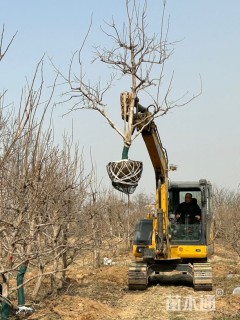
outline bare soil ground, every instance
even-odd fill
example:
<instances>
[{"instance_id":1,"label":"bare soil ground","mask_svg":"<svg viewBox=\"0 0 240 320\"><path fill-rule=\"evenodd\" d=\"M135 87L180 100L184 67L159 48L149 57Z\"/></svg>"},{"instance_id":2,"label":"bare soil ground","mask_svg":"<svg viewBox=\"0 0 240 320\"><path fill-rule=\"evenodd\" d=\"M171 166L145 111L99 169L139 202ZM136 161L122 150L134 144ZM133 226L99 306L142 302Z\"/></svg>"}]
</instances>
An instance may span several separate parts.
<instances>
[{"instance_id":1,"label":"bare soil ground","mask_svg":"<svg viewBox=\"0 0 240 320\"><path fill-rule=\"evenodd\" d=\"M51 296L36 306L37 312L30 316L29 319L36 320L58 320L62 319L69 320L99 320L103 319L108 320L128 320L132 319L137 320L196 320L210 320L240 319L240 295L232 295L232 292L235 287L240 287L240 260L229 250L223 249L218 244L215 255L211 259L214 277L214 290L211 292L194 292L191 283L191 279L184 275L160 276L158 280L151 284L146 291L128 291L127 284L127 275L128 265L122 265L104 266L98 269L88 269L76 264L69 270L66 287L60 291L58 296ZM208 311L200 306L201 301L206 301L206 295L214 296L215 306L214 311ZM180 310L167 310L169 300L180 301ZM131 260L127 256L123 260L127 261Z\"/></svg>"}]
</instances>

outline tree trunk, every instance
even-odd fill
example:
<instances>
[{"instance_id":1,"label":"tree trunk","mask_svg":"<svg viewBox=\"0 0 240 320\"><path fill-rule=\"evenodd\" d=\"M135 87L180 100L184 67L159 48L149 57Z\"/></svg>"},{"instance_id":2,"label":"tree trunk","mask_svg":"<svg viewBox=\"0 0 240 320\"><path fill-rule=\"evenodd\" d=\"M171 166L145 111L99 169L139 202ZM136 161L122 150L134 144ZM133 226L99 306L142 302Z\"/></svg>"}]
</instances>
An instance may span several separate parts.
<instances>
[{"instance_id":1,"label":"tree trunk","mask_svg":"<svg viewBox=\"0 0 240 320\"><path fill-rule=\"evenodd\" d=\"M2 287L2 303L1 318L2 320L6 320L8 319L9 309L8 299L9 293L9 279L7 275L3 274L2 276L3 280Z\"/></svg>"},{"instance_id":2,"label":"tree trunk","mask_svg":"<svg viewBox=\"0 0 240 320\"><path fill-rule=\"evenodd\" d=\"M44 266L40 264L39 268L40 274L38 278L37 277L37 281L32 294L32 300L35 301L36 301L37 296L38 294L43 280Z\"/></svg>"}]
</instances>

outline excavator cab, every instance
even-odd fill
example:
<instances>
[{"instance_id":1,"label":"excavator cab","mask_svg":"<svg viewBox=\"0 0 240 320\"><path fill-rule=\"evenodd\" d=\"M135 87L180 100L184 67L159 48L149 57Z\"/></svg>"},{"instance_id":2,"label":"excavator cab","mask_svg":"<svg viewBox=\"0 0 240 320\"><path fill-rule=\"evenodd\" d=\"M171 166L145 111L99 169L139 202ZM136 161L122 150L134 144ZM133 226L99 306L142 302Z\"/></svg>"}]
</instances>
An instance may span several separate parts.
<instances>
[{"instance_id":1,"label":"excavator cab","mask_svg":"<svg viewBox=\"0 0 240 320\"><path fill-rule=\"evenodd\" d=\"M201 205L198 200L201 199L201 190L197 189L191 189L189 188L185 189L181 189L177 188L169 191L169 233L171 237L172 243L176 242L193 241L200 241L202 233L202 224L201 217L199 221L193 216L189 214L185 214L182 219L176 219L176 210L180 203L184 202L184 198L185 194L192 194L192 201L196 205L201 209Z\"/></svg>"},{"instance_id":2,"label":"excavator cab","mask_svg":"<svg viewBox=\"0 0 240 320\"><path fill-rule=\"evenodd\" d=\"M212 188L210 183L203 179L197 182L169 182L168 204L169 226L168 230L171 244L183 244L208 245L208 240L210 237L210 228L212 217L211 198L212 200ZM176 209L180 203L184 202L184 198L186 193L191 193L193 198L191 199L201 208L201 216L200 220L190 217L187 213L184 217L179 223L175 216ZM214 248L209 248L208 252L210 253Z\"/></svg>"}]
</instances>

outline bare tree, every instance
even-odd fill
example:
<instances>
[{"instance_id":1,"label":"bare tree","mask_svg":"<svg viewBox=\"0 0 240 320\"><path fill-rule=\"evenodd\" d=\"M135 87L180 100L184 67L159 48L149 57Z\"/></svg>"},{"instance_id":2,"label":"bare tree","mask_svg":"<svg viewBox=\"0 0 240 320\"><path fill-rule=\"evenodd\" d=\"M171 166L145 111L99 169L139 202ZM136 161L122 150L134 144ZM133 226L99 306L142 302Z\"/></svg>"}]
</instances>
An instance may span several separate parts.
<instances>
[{"instance_id":1,"label":"bare tree","mask_svg":"<svg viewBox=\"0 0 240 320\"><path fill-rule=\"evenodd\" d=\"M26 85L21 98L19 111L16 115L12 108L4 106L4 100L1 101L0 110L1 119L0 160L0 272L3 285L2 299L4 303L11 304L12 294L24 287L30 281L36 281L31 297L35 300L38 296L42 281L46 276L51 277L51 291L55 292L65 281L67 268L72 264L78 252L84 244L84 240L75 236L76 226L79 219L80 210L86 194L87 175L85 178L83 163L78 148L73 148L72 139L65 137L62 149L55 145L53 139L53 128L49 127L47 131L43 131L45 117L50 107L55 87L54 83L48 99L42 99L43 87L43 62L42 58L37 67L31 83ZM12 278L18 276L22 266L29 270L34 270L34 274L20 284L14 285ZM60 273L61 278L55 276Z\"/></svg>"},{"instance_id":2,"label":"bare tree","mask_svg":"<svg viewBox=\"0 0 240 320\"><path fill-rule=\"evenodd\" d=\"M163 1L162 16L160 20L160 32L148 35L147 10L147 1L143 3L136 0L126 0L125 4L127 17L127 22L123 23L122 27L117 26L114 18L110 23L105 23L105 27L101 27L102 32L106 35L113 44L111 49L99 46L95 46L95 55L93 58L93 63L99 61L113 69L113 72L105 86L102 86L100 81L94 84L86 79L82 57L83 48L89 34L92 23L91 21L90 26L79 52L74 54L71 60L68 76L65 76L56 68L63 78L70 86L70 91L65 93L74 103L70 111L81 109L89 109L98 111L108 122L111 127L123 138L125 149L125 157L128 158L128 150L132 142L151 121L156 117L166 114L171 108L189 103L196 96L184 101L180 99L170 102L169 96L171 91L173 75L169 82L167 89L163 92L162 86L165 64L173 52L173 43L168 42L169 19L165 19L166 4L166 0ZM124 124L123 131L115 124L107 112L107 106L104 100L105 94L119 77L129 77L131 80L131 92L126 92L121 95L121 105ZM151 102L147 116L143 119L134 116L134 108L137 107L138 97L141 92L144 92L150 96ZM77 75L73 70L73 64L77 57L80 69Z\"/></svg>"},{"instance_id":3,"label":"bare tree","mask_svg":"<svg viewBox=\"0 0 240 320\"><path fill-rule=\"evenodd\" d=\"M10 42L9 40L7 44L4 48L4 38L5 28L3 24L1 35L0 42L0 63L3 58L4 58L12 43L17 34L17 32L11 37Z\"/></svg>"},{"instance_id":4,"label":"bare tree","mask_svg":"<svg viewBox=\"0 0 240 320\"><path fill-rule=\"evenodd\" d=\"M128 197L121 194L117 194L112 190L104 190L98 183L96 188L93 188L93 181L96 183L96 178L89 183L89 196L85 206L83 208L89 229L85 237L90 237L91 241L89 244L91 246L90 249L93 253L93 266L98 267L104 256L118 257L122 250L128 253L129 249L130 241L132 238L136 220L145 216L147 211L147 205L149 204L149 200L147 196L142 194L142 198L140 202L138 197L134 197L131 202L128 201Z\"/></svg>"},{"instance_id":5,"label":"bare tree","mask_svg":"<svg viewBox=\"0 0 240 320\"><path fill-rule=\"evenodd\" d=\"M31 298L35 300L39 292L43 278L47 275L51 275L51 291L54 292L64 283L66 270L71 264L84 243L81 238L75 237L76 226L79 220L79 213L84 200L87 179L84 175L83 165L76 148L74 158L70 142L66 138L63 150L53 144L50 131L43 133L40 125L34 125L33 121L33 125L17 143L7 162L1 172L1 186L0 205L1 211L0 222L1 268L0 272L6 285L5 293L7 298L17 287L11 287L10 276L14 274L22 264L29 262L29 268L35 270L35 275L39 275ZM61 280L55 276L60 271L62 275ZM32 281L37 277L33 276Z\"/></svg>"},{"instance_id":6,"label":"bare tree","mask_svg":"<svg viewBox=\"0 0 240 320\"><path fill-rule=\"evenodd\" d=\"M213 203L214 215L214 222L215 228L214 232L215 236L215 239L221 242L225 245L230 246L240 257L240 213L239 209L240 205L240 196L239 192L235 191L230 191L224 188L215 188L214 191Z\"/></svg>"}]
</instances>

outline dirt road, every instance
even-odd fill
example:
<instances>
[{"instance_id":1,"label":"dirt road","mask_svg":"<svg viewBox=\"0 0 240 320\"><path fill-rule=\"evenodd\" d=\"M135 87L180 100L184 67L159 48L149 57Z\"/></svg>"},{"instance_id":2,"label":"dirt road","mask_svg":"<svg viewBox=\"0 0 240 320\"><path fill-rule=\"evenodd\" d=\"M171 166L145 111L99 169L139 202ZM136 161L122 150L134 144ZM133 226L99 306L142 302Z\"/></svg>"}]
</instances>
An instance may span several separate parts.
<instances>
[{"instance_id":1,"label":"dirt road","mask_svg":"<svg viewBox=\"0 0 240 320\"><path fill-rule=\"evenodd\" d=\"M127 286L127 266L107 266L97 269L93 269L79 268L76 266L69 271L68 285L60 293L59 297L52 297L47 301L37 306L38 311L28 319L57 320L72 320L76 319L81 320L161 320L211 320L240 319L240 295L232 295L232 291L236 286L240 286L240 261L235 258L229 253L220 253L212 258L213 271L214 275L214 290L211 292L194 292L191 283L191 279L185 276L162 276L156 281L145 291L128 291Z\"/></svg>"}]
</instances>

